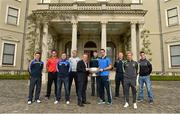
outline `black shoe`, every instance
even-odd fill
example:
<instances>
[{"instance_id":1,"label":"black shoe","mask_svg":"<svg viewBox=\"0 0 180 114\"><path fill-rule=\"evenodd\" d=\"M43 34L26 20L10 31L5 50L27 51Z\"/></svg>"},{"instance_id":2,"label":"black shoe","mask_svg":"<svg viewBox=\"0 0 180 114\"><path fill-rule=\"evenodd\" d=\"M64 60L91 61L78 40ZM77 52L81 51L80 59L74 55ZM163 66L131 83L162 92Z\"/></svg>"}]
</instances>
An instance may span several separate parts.
<instances>
[{"instance_id":1,"label":"black shoe","mask_svg":"<svg viewBox=\"0 0 180 114\"><path fill-rule=\"evenodd\" d=\"M81 102L84 104L91 104L91 103L87 101L85 102Z\"/></svg>"},{"instance_id":2,"label":"black shoe","mask_svg":"<svg viewBox=\"0 0 180 114\"><path fill-rule=\"evenodd\" d=\"M84 107L83 103L78 103L79 108L80 107Z\"/></svg>"},{"instance_id":3,"label":"black shoe","mask_svg":"<svg viewBox=\"0 0 180 114\"><path fill-rule=\"evenodd\" d=\"M154 103L152 99L151 101L150 99L149 104L153 105L153 103Z\"/></svg>"}]
</instances>

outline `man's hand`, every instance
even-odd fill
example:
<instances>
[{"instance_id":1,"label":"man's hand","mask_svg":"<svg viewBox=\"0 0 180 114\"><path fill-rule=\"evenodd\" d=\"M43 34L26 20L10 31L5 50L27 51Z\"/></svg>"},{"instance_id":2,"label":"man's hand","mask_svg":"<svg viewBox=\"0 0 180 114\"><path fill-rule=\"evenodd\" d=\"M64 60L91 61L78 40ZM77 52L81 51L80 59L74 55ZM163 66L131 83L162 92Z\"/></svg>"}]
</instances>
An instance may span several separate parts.
<instances>
[{"instance_id":1,"label":"man's hand","mask_svg":"<svg viewBox=\"0 0 180 114\"><path fill-rule=\"evenodd\" d=\"M89 68L86 68L86 71L89 71Z\"/></svg>"},{"instance_id":2,"label":"man's hand","mask_svg":"<svg viewBox=\"0 0 180 114\"><path fill-rule=\"evenodd\" d=\"M105 70L101 69L98 71L102 72Z\"/></svg>"}]
</instances>

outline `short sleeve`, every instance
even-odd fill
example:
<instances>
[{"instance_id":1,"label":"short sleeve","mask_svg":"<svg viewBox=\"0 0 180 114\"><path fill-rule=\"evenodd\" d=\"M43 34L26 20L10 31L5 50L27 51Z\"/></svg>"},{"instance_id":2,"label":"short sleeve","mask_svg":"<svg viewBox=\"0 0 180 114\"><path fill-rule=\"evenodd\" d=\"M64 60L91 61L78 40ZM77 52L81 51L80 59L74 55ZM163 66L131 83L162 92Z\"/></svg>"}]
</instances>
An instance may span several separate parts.
<instances>
[{"instance_id":1,"label":"short sleeve","mask_svg":"<svg viewBox=\"0 0 180 114\"><path fill-rule=\"evenodd\" d=\"M107 58L108 67L110 64L111 66L111 62L110 58Z\"/></svg>"}]
</instances>

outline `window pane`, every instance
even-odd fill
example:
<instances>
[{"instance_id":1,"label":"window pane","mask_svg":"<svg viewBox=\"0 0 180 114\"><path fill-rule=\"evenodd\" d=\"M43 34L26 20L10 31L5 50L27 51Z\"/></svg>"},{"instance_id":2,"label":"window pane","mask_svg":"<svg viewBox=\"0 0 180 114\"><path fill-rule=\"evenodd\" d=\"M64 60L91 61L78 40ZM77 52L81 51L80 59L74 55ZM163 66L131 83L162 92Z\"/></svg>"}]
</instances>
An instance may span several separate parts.
<instances>
[{"instance_id":1,"label":"window pane","mask_svg":"<svg viewBox=\"0 0 180 114\"><path fill-rule=\"evenodd\" d=\"M1 64L7 65L5 64L13 65L14 61L13 63L14 57L13 55L3 55L3 63Z\"/></svg>"},{"instance_id":2,"label":"window pane","mask_svg":"<svg viewBox=\"0 0 180 114\"><path fill-rule=\"evenodd\" d=\"M42 0L42 3L50 3L50 0Z\"/></svg>"},{"instance_id":3,"label":"window pane","mask_svg":"<svg viewBox=\"0 0 180 114\"><path fill-rule=\"evenodd\" d=\"M8 25L9 24L17 25L17 18L15 17L8 16L7 21Z\"/></svg>"},{"instance_id":4,"label":"window pane","mask_svg":"<svg viewBox=\"0 0 180 114\"><path fill-rule=\"evenodd\" d=\"M175 56L180 55L180 45L174 45L176 46L171 46L170 48L171 52L171 56Z\"/></svg>"},{"instance_id":5,"label":"window pane","mask_svg":"<svg viewBox=\"0 0 180 114\"><path fill-rule=\"evenodd\" d=\"M141 3L141 0L132 0L132 3Z\"/></svg>"},{"instance_id":6,"label":"window pane","mask_svg":"<svg viewBox=\"0 0 180 114\"><path fill-rule=\"evenodd\" d=\"M168 10L168 17L170 17L178 15L177 12L177 8L173 8L173 9Z\"/></svg>"},{"instance_id":7,"label":"window pane","mask_svg":"<svg viewBox=\"0 0 180 114\"><path fill-rule=\"evenodd\" d=\"M169 25L173 25L178 24L178 17L172 17L174 18L169 18Z\"/></svg>"},{"instance_id":8,"label":"window pane","mask_svg":"<svg viewBox=\"0 0 180 114\"><path fill-rule=\"evenodd\" d=\"M18 17L18 9L16 9L9 7L8 14L9 15L13 16Z\"/></svg>"},{"instance_id":9,"label":"window pane","mask_svg":"<svg viewBox=\"0 0 180 114\"><path fill-rule=\"evenodd\" d=\"M10 54L14 55L15 45L13 44L9 44L5 43L4 46L4 54Z\"/></svg>"},{"instance_id":10,"label":"window pane","mask_svg":"<svg viewBox=\"0 0 180 114\"><path fill-rule=\"evenodd\" d=\"M175 56L177 57L172 57L171 59L172 61L171 62L172 66L179 66L180 64L180 56Z\"/></svg>"}]
</instances>

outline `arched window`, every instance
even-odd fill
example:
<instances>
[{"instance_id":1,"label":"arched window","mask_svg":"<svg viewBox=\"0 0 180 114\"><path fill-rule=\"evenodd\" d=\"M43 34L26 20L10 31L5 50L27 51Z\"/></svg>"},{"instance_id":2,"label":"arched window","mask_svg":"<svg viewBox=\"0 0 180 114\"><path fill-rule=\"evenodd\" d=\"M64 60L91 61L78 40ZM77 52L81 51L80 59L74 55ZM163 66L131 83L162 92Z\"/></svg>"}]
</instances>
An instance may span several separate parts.
<instances>
[{"instance_id":1,"label":"arched window","mask_svg":"<svg viewBox=\"0 0 180 114\"><path fill-rule=\"evenodd\" d=\"M96 44L94 42L90 41L88 41L84 46L84 48L97 48Z\"/></svg>"}]
</instances>

